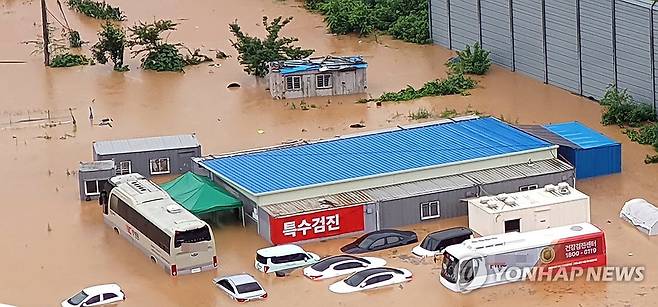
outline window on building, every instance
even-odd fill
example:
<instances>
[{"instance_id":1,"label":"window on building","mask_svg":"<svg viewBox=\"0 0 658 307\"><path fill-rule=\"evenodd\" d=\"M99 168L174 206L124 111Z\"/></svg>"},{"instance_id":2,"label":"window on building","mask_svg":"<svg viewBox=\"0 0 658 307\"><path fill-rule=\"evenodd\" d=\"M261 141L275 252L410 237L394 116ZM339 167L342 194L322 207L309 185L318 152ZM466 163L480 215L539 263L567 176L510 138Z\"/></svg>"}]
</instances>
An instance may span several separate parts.
<instances>
[{"instance_id":1,"label":"window on building","mask_svg":"<svg viewBox=\"0 0 658 307\"><path fill-rule=\"evenodd\" d=\"M537 184L533 184L531 185L527 185L519 187L519 191L526 191L533 190L538 188L538 186Z\"/></svg>"},{"instance_id":2,"label":"window on building","mask_svg":"<svg viewBox=\"0 0 658 307\"><path fill-rule=\"evenodd\" d=\"M316 88L319 89L325 89L330 88L332 87L331 80L331 75L329 74L321 74L316 76Z\"/></svg>"},{"instance_id":3,"label":"window on building","mask_svg":"<svg viewBox=\"0 0 658 307\"><path fill-rule=\"evenodd\" d=\"M286 90L292 91L301 90L301 76L290 76L286 77Z\"/></svg>"},{"instance_id":4,"label":"window on building","mask_svg":"<svg viewBox=\"0 0 658 307\"><path fill-rule=\"evenodd\" d=\"M170 173L170 171L169 158L160 158L156 159L151 159L150 162L150 173L153 175Z\"/></svg>"},{"instance_id":5,"label":"window on building","mask_svg":"<svg viewBox=\"0 0 658 307\"><path fill-rule=\"evenodd\" d=\"M440 217L439 202L437 201L432 201L434 202L421 203L421 210L420 214L421 216L421 220L436 218Z\"/></svg>"},{"instance_id":6,"label":"window on building","mask_svg":"<svg viewBox=\"0 0 658 307\"><path fill-rule=\"evenodd\" d=\"M506 220L505 223L505 233L512 232L520 232L520 219L514 219L512 220Z\"/></svg>"},{"instance_id":7,"label":"window on building","mask_svg":"<svg viewBox=\"0 0 658 307\"><path fill-rule=\"evenodd\" d=\"M127 161L120 161L117 166L116 170L116 174L119 175L130 174L131 172L131 161L129 160L125 160Z\"/></svg>"},{"instance_id":8,"label":"window on building","mask_svg":"<svg viewBox=\"0 0 658 307\"><path fill-rule=\"evenodd\" d=\"M98 195L100 194L99 187L99 181L95 180L87 180L89 181L85 181L85 195L91 196L92 195Z\"/></svg>"}]
</instances>

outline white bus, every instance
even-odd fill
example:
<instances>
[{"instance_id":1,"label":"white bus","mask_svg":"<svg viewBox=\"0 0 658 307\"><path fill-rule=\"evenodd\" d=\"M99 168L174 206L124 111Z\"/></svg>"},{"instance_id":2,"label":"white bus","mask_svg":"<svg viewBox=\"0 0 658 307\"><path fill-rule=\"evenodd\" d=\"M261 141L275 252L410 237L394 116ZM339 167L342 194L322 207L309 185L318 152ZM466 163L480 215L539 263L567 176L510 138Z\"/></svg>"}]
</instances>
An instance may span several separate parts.
<instances>
[{"instance_id":1,"label":"white bus","mask_svg":"<svg viewBox=\"0 0 658 307\"><path fill-rule=\"evenodd\" d=\"M214 269L218 265L213 234L208 224L201 220L179 205L160 187L138 174L127 174L111 178L110 182L113 186L109 196L109 201L102 202L105 223L138 247L155 263L161 266L173 276Z\"/></svg>"},{"instance_id":2,"label":"white bus","mask_svg":"<svg viewBox=\"0 0 658 307\"><path fill-rule=\"evenodd\" d=\"M549 275L555 273L560 269L569 270L575 268L583 268L605 266L607 262L606 254L605 237L603 232L595 226L588 223L577 224L521 233L515 232L470 239L460 244L448 246L444 251L440 281L447 288L456 292L467 292L483 287L523 280L533 277L537 278L538 274Z\"/></svg>"}]
</instances>

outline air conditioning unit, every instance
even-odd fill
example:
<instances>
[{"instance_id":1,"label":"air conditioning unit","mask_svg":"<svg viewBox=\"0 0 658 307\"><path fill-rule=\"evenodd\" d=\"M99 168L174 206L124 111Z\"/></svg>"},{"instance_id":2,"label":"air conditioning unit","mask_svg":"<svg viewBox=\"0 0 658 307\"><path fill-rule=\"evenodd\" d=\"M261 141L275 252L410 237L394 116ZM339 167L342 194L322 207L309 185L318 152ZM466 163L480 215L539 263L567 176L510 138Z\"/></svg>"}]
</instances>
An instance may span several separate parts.
<instances>
[{"instance_id":1,"label":"air conditioning unit","mask_svg":"<svg viewBox=\"0 0 658 307\"><path fill-rule=\"evenodd\" d=\"M550 184L544 186L544 190L547 192L551 192L556 191L557 186Z\"/></svg>"},{"instance_id":2,"label":"air conditioning unit","mask_svg":"<svg viewBox=\"0 0 658 307\"><path fill-rule=\"evenodd\" d=\"M500 193L502 194L498 194L496 197L497 200L503 201L508 198L508 195L504 193Z\"/></svg>"},{"instance_id":3,"label":"air conditioning unit","mask_svg":"<svg viewBox=\"0 0 658 307\"><path fill-rule=\"evenodd\" d=\"M177 205L170 205L166 207L166 211L171 214L176 214L182 212L183 208L181 206Z\"/></svg>"}]
</instances>

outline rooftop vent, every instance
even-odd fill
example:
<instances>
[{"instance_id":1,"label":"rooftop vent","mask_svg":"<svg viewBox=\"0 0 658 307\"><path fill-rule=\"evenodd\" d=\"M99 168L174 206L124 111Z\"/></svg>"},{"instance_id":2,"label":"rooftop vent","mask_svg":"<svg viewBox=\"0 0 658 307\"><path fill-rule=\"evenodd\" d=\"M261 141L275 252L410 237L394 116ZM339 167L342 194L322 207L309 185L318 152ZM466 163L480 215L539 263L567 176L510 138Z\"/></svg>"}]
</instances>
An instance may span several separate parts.
<instances>
[{"instance_id":1,"label":"rooftop vent","mask_svg":"<svg viewBox=\"0 0 658 307\"><path fill-rule=\"evenodd\" d=\"M177 205L170 205L166 207L166 211L171 214L176 214L182 212L183 208L181 206Z\"/></svg>"},{"instance_id":2,"label":"rooftop vent","mask_svg":"<svg viewBox=\"0 0 658 307\"><path fill-rule=\"evenodd\" d=\"M504 203L509 206L516 206L517 204L517 203L514 198L510 197L506 198L508 199L505 199Z\"/></svg>"},{"instance_id":3,"label":"rooftop vent","mask_svg":"<svg viewBox=\"0 0 658 307\"><path fill-rule=\"evenodd\" d=\"M558 184L558 193L561 195L566 195L570 194L570 186L565 182L563 182Z\"/></svg>"},{"instance_id":4,"label":"rooftop vent","mask_svg":"<svg viewBox=\"0 0 658 307\"><path fill-rule=\"evenodd\" d=\"M556 190L556 186L551 184L547 184L549 185L544 186L544 190L547 192L552 192Z\"/></svg>"},{"instance_id":5,"label":"rooftop vent","mask_svg":"<svg viewBox=\"0 0 658 307\"><path fill-rule=\"evenodd\" d=\"M504 201L508 196L507 194L503 193L499 194L496 197L497 200Z\"/></svg>"},{"instance_id":6,"label":"rooftop vent","mask_svg":"<svg viewBox=\"0 0 658 307\"><path fill-rule=\"evenodd\" d=\"M494 210L498 208L498 206L497 201L493 200L489 200L487 203L487 208Z\"/></svg>"},{"instance_id":7,"label":"rooftop vent","mask_svg":"<svg viewBox=\"0 0 658 307\"><path fill-rule=\"evenodd\" d=\"M481 197L480 199L480 203L483 204L487 204L489 202L490 198L485 196L486 197Z\"/></svg>"}]
</instances>

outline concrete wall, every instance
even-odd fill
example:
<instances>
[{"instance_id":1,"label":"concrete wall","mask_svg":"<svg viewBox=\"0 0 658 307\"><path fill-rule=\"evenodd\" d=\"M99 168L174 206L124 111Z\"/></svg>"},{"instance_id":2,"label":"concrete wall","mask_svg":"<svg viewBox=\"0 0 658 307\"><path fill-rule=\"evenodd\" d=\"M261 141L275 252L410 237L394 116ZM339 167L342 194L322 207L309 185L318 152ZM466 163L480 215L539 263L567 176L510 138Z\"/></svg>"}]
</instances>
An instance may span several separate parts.
<instances>
[{"instance_id":1,"label":"concrete wall","mask_svg":"<svg viewBox=\"0 0 658 307\"><path fill-rule=\"evenodd\" d=\"M656 108L658 75L657 43L654 37L658 27L658 9L648 0L430 0L431 19L430 28L432 39L435 43L451 49L462 49L464 45L479 42L491 53L492 62L525 74L543 82L554 85L583 96L600 99L609 84L617 84L620 88L624 88L639 101L646 103Z\"/></svg>"},{"instance_id":2,"label":"concrete wall","mask_svg":"<svg viewBox=\"0 0 658 307\"><path fill-rule=\"evenodd\" d=\"M270 216L261 208L258 208L258 234L268 242L271 243L270 225L269 220Z\"/></svg>"},{"instance_id":3,"label":"concrete wall","mask_svg":"<svg viewBox=\"0 0 658 307\"><path fill-rule=\"evenodd\" d=\"M131 172L140 174L147 178L151 177L150 166L150 160L160 158L169 158L170 174L181 174L191 170L193 162L191 158L201 156L201 146L194 148L189 148L168 150L130 153L113 154L107 155L99 155L94 152L94 161L105 160L114 160L117 169L120 169L120 161L131 161Z\"/></svg>"},{"instance_id":4,"label":"concrete wall","mask_svg":"<svg viewBox=\"0 0 658 307\"><path fill-rule=\"evenodd\" d=\"M365 93L367 88L367 78L366 69L355 69L357 70L330 72L332 88L324 89L320 89L316 87L316 75L326 73L313 72L305 74L295 74L287 76L301 76L301 90L290 91L286 90L286 78L279 73L270 73L268 76L270 91L273 98L281 98L290 99L306 97L323 96L344 95L361 93Z\"/></svg>"}]
</instances>

